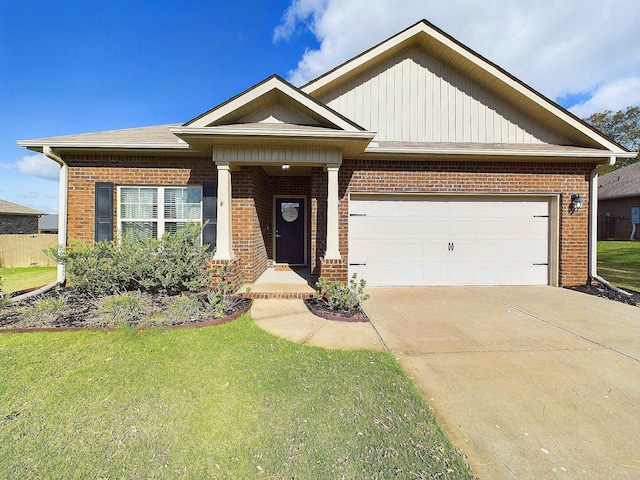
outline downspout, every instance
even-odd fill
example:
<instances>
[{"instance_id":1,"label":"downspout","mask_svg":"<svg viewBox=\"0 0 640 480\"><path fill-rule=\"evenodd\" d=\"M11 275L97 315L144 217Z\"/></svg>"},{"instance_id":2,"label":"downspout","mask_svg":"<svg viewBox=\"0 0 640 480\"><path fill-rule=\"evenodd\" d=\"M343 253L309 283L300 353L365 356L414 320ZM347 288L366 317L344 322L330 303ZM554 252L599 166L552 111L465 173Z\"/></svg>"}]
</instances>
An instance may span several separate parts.
<instances>
[{"instance_id":1,"label":"downspout","mask_svg":"<svg viewBox=\"0 0 640 480\"><path fill-rule=\"evenodd\" d=\"M67 215L68 193L68 166L60 156L54 153L50 146L43 146L43 154L60 165L59 182L59 211L58 234L58 246L65 247L67 243ZM59 263L57 269L57 283L62 284L66 281L64 264Z\"/></svg>"},{"instance_id":2,"label":"downspout","mask_svg":"<svg viewBox=\"0 0 640 480\"><path fill-rule=\"evenodd\" d=\"M58 234L58 246L66 246L67 236L67 196L68 174L68 167L61 157L54 153L49 146L43 146L43 154L60 165L59 182L59 211ZM32 291L10 298L9 302L14 303L44 293L53 289L59 285L63 285L65 281L65 268L64 264L58 263L57 270L57 277L56 282L49 284Z\"/></svg>"},{"instance_id":3,"label":"downspout","mask_svg":"<svg viewBox=\"0 0 640 480\"><path fill-rule=\"evenodd\" d=\"M589 241L589 276L590 280L595 280L609 288L616 291L627 295L631 294L612 285L597 274L597 231L598 189L598 183L597 179L600 172L615 165L616 160L616 156L611 156L606 163L597 166L591 171L590 178L590 198Z\"/></svg>"}]
</instances>

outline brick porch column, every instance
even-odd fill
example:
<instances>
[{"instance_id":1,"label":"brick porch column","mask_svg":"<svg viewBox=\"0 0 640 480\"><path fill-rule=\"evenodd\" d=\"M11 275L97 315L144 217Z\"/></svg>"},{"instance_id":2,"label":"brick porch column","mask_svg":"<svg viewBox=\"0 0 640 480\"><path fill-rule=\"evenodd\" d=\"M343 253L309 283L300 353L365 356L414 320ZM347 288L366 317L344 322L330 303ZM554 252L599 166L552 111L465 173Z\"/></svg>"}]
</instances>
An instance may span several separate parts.
<instances>
[{"instance_id":1,"label":"brick porch column","mask_svg":"<svg viewBox=\"0 0 640 480\"><path fill-rule=\"evenodd\" d=\"M341 260L341 255L339 249L339 184L338 180L339 168L339 164L327 164L326 168L327 174L327 219L326 242L326 247L325 260Z\"/></svg>"},{"instance_id":2,"label":"brick porch column","mask_svg":"<svg viewBox=\"0 0 640 480\"><path fill-rule=\"evenodd\" d=\"M232 224L231 213L232 195L231 172L230 166L228 162L216 162L217 172L217 200L218 204L217 215L216 250L213 260L231 260L235 257L232 246Z\"/></svg>"}]
</instances>

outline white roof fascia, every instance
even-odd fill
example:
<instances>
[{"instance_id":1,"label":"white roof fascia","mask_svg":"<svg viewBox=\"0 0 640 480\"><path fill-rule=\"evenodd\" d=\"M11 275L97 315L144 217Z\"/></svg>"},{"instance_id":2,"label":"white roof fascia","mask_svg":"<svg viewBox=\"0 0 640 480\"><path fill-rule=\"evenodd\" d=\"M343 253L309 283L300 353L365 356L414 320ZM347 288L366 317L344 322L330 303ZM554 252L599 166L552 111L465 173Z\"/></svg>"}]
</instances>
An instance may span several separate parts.
<instances>
[{"instance_id":1,"label":"white roof fascia","mask_svg":"<svg viewBox=\"0 0 640 480\"><path fill-rule=\"evenodd\" d=\"M242 95L198 118L188 125L188 127L207 127L217 120L226 116L246 104L266 94L275 89L308 108L338 127L346 131L359 131L351 124L327 108L320 105L315 101L302 94L298 91L277 78L273 77L260 84L259 84Z\"/></svg>"},{"instance_id":2,"label":"white roof fascia","mask_svg":"<svg viewBox=\"0 0 640 480\"><path fill-rule=\"evenodd\" d=\"M311 129L299 130L284 130L276 128L251 128L217 126L213 127L170 127L170 131L179 136L183 135L190 138L197 137L203 138L224 137L237 137L240 141L244 137L275 137L296 139L297 138L333 138L342 140L346 139L363 140L372 140L375 136L375 132L363 131L353 130L355 131L334 130L324 129L315 131Z\"/></svg>"},{"instance_id":3,"label":"white roof fascia","mask_svg":"<svg viewBox=\"0 0 640 480\"><path fill-rule=\"evenodd\" d=\"M373 60L379 55L401 43L409 41L412 37L423 33L433 38L498 79L576 129L609 150L609 157L613 151L616 157L624 157L627 152L619 146L611 142L603 136L594 131L575 118L560 107L556 106L537 92L517 81L501 69L479 57L477 53L473 52L448 36L432 28L422 21L380 44L369 51L345 63L333 71L302 87L302 91L310 95L322 87L355 69Z\"/></svg>"},{"instance_id":4,"label":"white roof fascia","mask_svg":"<svg viewBox=\"0 0 640 480\"><path fill-rule=\"evenodd\" d=\"M36 147L40 151L45 146L58 149L93 149L116 150L187 150L191 149L190 145L179 138L179 142L169 142L144 143L100 142L96 141L88 142L50 141L44 142L36 142L25 140L19 140L16 142L18 145L32 150Z\"/></svg>"},{"instance_id":5,"label":"white roof fascia","mask_svg":"<svg viewBox=\"0 0 640 480\"><path fill-rule=\"evenodd\" d=\"M368 154L401 155L459 155L480 157L485 156L538 157L593 158L608 158L612 156L610 151L605 150L585 149L585 151L542 150L510 149L476 149L463 147L459 148L443 147L430 148L426 149L422 148L402 147L384 147L368 146L363 153ZM636 156L637 152L625 152L616 156L619 158L632 158Z\"/></svg>"}]
</instances>

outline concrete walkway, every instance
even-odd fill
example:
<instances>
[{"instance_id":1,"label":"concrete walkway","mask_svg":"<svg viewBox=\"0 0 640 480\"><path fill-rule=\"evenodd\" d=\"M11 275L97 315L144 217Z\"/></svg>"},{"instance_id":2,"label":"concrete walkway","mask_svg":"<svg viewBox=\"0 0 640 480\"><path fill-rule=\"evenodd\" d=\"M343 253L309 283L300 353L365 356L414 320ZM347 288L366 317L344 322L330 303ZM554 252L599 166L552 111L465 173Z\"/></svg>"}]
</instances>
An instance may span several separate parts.
<instances>
[{"instance_id":1,"label":"concrete walkway","mask_svg":"<svg viewBox=\"0 0 640 480\"><path fill-rule=\"evenodd\" d=\"M640 308L553 287L428 287L424 288L369 288L372 298L363 305L373 323L343 324L320 319L311 315L300 300L255 300L252 312L257 324L268 331L300 343L331 348L353 348L388 349L395 354L430 404L453 443L467 455L476 474L483 479L601 478L640 479Z\"/></svg>"},{"instance_id":2,"label":"concrete walkway","mask_svg":"<svg viewBox=\"0 0 640 480\"><path fill-rule=\"evenodd\" d=\"M254 300L251 310L251 314L256 324L268 332L289 340L306 345L337 349L359 349L384 350L384 346L378 334L371 323L356 322L352 323L331 321L320 318L310 313L304 304L302 300Z\"/></svg>"}]
</instances>

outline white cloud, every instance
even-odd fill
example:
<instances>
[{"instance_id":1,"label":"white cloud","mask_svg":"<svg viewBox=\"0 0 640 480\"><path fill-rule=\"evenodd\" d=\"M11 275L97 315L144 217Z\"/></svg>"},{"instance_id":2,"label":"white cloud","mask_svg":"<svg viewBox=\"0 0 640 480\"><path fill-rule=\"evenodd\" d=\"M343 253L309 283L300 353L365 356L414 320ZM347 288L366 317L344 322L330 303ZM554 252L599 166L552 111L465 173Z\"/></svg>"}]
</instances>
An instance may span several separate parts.
<instances>
[{"instance_id":1,"label":"white cloud","mask_svg":"<svg viewBox=\"0 0 640 480\"><path fill-rule=\"evenodd\" d=\"M640 22L640 3L636 0L543 0L535 2L527 0L484 0L450 0L446 2L406 0L400 6L396 0L293 0L274 33L274 41L288 39L302 29L309 29L320 42L320 48L307 50L295 69L289 72L289 80L296 85L301 85L397 32L424 18L550 98L556 99L571 95L599 93L625 78L640 77L640 44L637 40L637 26ZM610 96L609 101L617 104L625 100L623 96Z\"/></svg>"},{"instance_id":2,"label":"white cloud","mask_svg":"<svg viewBox=\"0 0 640 480\"><path fill-rule=\"evenodd\" d=\"M16 162L15 166L21 173L49 180L58 180L59 176L60 166L55 162L40 153L35 155L26 155Z\"/></svg>"},{"instance_id":3,"label":"white cloud","mask_svg":"<svg viewBox=\"0 0 640 480\"><path fill-rule=\"evenodd\" d=\"M640 105L640 76L625 78L604 85L596 90L591 98L570 108L570 111L579 117L585 118L596 112L602 112L606 110L616 111L623 110L627 107L633 105Z\"/></svg>"}]
</instances>

